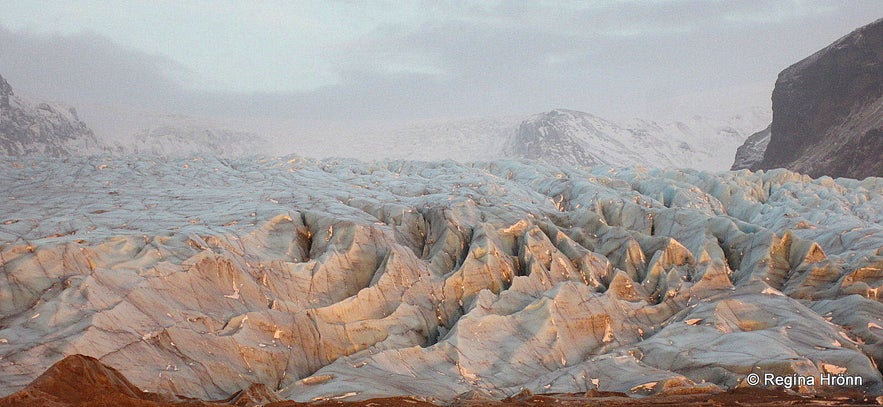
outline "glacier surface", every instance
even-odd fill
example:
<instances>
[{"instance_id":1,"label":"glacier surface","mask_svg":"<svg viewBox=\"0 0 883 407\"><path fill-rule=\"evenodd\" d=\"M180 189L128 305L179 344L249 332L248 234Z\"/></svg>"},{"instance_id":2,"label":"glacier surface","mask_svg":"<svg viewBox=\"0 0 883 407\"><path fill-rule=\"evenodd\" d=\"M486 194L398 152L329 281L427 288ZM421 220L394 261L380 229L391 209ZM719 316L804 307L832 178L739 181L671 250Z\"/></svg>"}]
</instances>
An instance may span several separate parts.
<instances>
[{"instance_id":1,"label":"glacier surface","mask_svg":"<svg viewBox=\"0 0 883 407\"><path fill-rule=\"evenodd\" d=\"M7 394L19 389L64 356L77 353L96 357L146 390L218 400L258 382L293 400L413 395L448 401L464 394L511 395L525 389L536 393L610 390L639 395L670 391L708 391L743 386L747 373L803 374L844 373L862 377L864 390L883 393L883 306L880 295L883 271L883 179L816 179L783 170L724 172L603 167L574 169L506 160L475 163L397 161L313 160L292 156L282 158L0 157L0 389Z\"/></svg>"}]
</instances>

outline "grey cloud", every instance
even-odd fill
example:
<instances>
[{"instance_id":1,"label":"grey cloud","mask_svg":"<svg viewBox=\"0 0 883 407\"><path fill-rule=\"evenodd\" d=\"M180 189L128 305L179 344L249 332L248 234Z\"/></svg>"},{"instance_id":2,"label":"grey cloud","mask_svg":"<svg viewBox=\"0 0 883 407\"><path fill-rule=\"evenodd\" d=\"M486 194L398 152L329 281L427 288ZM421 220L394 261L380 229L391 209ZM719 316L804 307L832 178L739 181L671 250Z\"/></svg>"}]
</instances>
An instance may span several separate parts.
<instances>
[{"instance_id":1,"label":"grey cloud","mask_svg":"<svg viewBox=\"0 0 883 407\"><path fill-rule=\"evenodd\" d=\"M154 109L172 107L185 95L182 84L171 77L175 73L187 75L175 62L158 56L149 55L124 48L99 35L86 33L69 36L36 34L25 32L13 32L0 25L0 73L8 77L15 87L44 98L65 101L69 103L101 103L108 104L133 103Z\"/></svg>"},{"instance_id":2,"label":"grey cloud","mask_svg":"<svg viewBox=\"0 0 883 407\"><path fill-rule=\"evenodd\" d=\"M779 2L646 2L641 1L562 11L550 4L503 1L498 8L468 4L459 8L426 3L439 17L419 25L386 25L330 54L341 83L307 92L267 93L229 93L192 90L185 85L192 75L171 60L125 48L99 35L51 36L0 29L0 71L17 87L43 97L76 103L127 104L133 107L203 115L241 115L275 117L300 120L353 122L373 120L532 113L563 106L607 116L639 115L671 99L698 92L764 85L771 87L777 72L857 27L876 19L879 2L808 3L821 12L791 11ZM727 94L721 93L721 103L764 104L768 99L726 102ZM750 20L757 15L771 18Z\"/></svg>"}]
</instances>

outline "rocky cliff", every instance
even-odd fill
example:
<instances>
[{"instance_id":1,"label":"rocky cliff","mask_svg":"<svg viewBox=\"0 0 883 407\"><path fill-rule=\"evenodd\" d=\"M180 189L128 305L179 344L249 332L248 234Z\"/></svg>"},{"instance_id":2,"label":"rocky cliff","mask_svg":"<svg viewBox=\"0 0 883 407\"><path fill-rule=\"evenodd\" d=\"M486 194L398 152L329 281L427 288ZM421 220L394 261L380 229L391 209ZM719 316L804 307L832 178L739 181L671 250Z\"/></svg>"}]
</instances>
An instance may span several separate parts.
<instances>
[{"instance_id":1,"label":"rocky cliff","mask_svg":"<svg viewBox=\"0 0 883 407\"><path fill-rule=\"evenodd\" d=\"M763 160L764 154L770 141L770 125L763 130L753 134L737 149L734 163L730 169L735 170L748 169Z\"/></svg>"},{"instance_id":2,"label":"rocky cliff","mask_svg":"<svg viewBox=\"0 0 883 407\"><path fill-rule=\"evenodd\" d=\"M860 178L883 175L883 67L883 18L853 32L814 54L782 71L777 79L772 98L773 117L770 141L762 161L754 165L753 169L787 168L814 176L828 175L834 177Z\"/></svg>"},{"instance_id":3,"label":"rocky cliff","mask_svg":"<svg viewBox=\"0 0 883 407\"><path fill-rule=\"evenodd\" d=\"M73 108L55 103L32 103L14 94L12 88L5 79L0 76L0 154L11 155L35 155L64 156L76 153L92 153L104 151L93 133L86 124L81 121Z\"/></svg>"}]
</instances>

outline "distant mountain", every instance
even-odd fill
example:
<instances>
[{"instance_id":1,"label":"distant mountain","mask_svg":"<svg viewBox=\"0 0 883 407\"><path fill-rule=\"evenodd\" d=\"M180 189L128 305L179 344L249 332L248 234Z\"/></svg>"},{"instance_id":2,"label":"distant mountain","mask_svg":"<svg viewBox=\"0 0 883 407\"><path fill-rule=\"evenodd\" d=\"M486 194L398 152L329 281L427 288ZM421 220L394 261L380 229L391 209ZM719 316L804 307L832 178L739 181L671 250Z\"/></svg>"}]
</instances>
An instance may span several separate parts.
<instances>
[{"instance_id":1,"label":"distant mountain","mask_svg":"<svg viewBox=\"0 0 883 407\"><path fill-rule=\"evenodd\" d=\"M352 130L340 130L321 135L307 135L298 139L295 153L312 157L346 156L364 160L391 159L482 161L504 158L528 159L555 164L566 164L587 167L600 164L623 166L639 164L648 167L687 167L708 170L726 170L737 148L748 136L769 124L770 115L767 109L754 107L725 118L696 116L680 121L662 122L640 119L618 122L575 110L559 109L527 117L519 116L381 123Z\"/></svg>"},{"instance_id":2,"label":"distant mountain","mask_svg":"<svg viewBox=\"0 0 883 407\"><path fill-rule=\"evenodd\" d=\"M127 139L113 142L113 151L125 154L144 154L164 156L183 156L204 154L223 157L230 157L252 155L263 151L266 147L266 140L256 134L232 129L190 124L158 124L153 127L139 129Z\"/></svg>"},{"instance_id":3,"label":"distant mountain","mask_svg":"<svg viewBox=\"0 0 883 407\"><path fill-rule=\"evenodd\" d=\"M267 140L257 131L246 131L250 126L244 124L209 118L142 110L124 106L106 106L86 105L83 110L83 115L92 125L97 137L108 145L113 154L142 154L175 157L194 155L229 157L270 153Z\"/></svg>"},{"instance_id":4,"label":"distant mountain","mask_svg":"<svg viewBox=\"0 0 883 407\"><path fill-rule=\"evenodd\" d=\"M763 159L767 147L770 141L770 125L767 128L752 135L747 139L744 144L737 149L734 163L730 169L734 170L749 169Z\"/></svg>"},{"instance_id":5,"label":"distant mountain","mask_svg":"<svg viewBox=\"0 0 883 407\"><path fill-rule=\"evenodd\" d=\"M138 112L129 117L119 109L111 109L106 113L118 127L97 135L78 115L74 108L58 103L33 102L14 94L12 88L5 79L0 76L0 154L15 156L31 155L52 156L77 156L99 154L144 154L166 156L206 155L228 157L266 153L269 145L264 138L256 134L205 120L186 116ZM119 126L120 122L125 122L125 126Z\"/></svg>"},{"instance_id":6,"label":"distant mountain","mask_svg":"<svg viewBox=\"0 0 883 407\"><path fill-rule=\"evenodd\" d=\"M4 91L3 132L0 147L8 155L89 155L98 153L173 156L199 155L229 157L259 154L282 155L291 153L314 157L351 157L365 160L392 159L483 161L501 158L520 158L585 167L597 165L695 168L705 170L727 170L725 157L731 157L745 138L769 122L769 113L757 107L727 119L692 117L687 120L663 123L639 119L622 122L614 122L583 112L561 109L528 117L472 118L383 123L361 128L337 131L332 134L297 134L281 124L274 127L261 122L238 122L232 118L205 118L144 111L117 106L87 106L84 115L92 126L87 127L74 110L60 105L40 104L35 108L12 95L10 89ZM275 143L271 144L262 134L273 134Z\"/></svg>"},{"instance_id":7,"label":"distant mountain","mask_svg":"<svg viewBox=\"0 0 883 407\"><path fill-rule=\"evenodd\" d=\"M14 94L12 88L4 78L0 75L0 154L11 155L31 155L64 156L81 153L95 153L103 151L103 147L89 127L80 120L74 108L57 103L35 103Z\"/></svg>"},{"instance_id":8,"label":"distant mountain","mask_svg":"<svg viewBox=\"0 0 883 407\"><path fill-rule=\"evenodd\" d=\"M721 158L731 156L744 139L770 119L762 109L752 109L748 115L741 115L725 120L716 120L695 116L689 120L662 124L652 121L637 119L622 123L617 123L583 112L561 109L556 110L536 115L523 122L504 147L504 156L537 160L558 165L563 164L587 167L598 165L624 166L639 165L650 167L685 167L708 170L726 170L726 161Z\"/></svg>"},{"instance_id":9,"label":"distant mountain","mask_svg":"<svg viewBox=\"0 0 883 407\"><path fill-rule=\"evenodd\" d=\"M584 112L560 109L526 118L522 116L422 120L418 121L374 123L358 128L340 129L320 134L289 132L280 124L278 128L262 127L262 123L239 123L234 120L214 119L140 112L114 113L114 119L122 121L113 129L98 128L102 134L114 135L114 151L142 154L179 155L192 152L230 157L263 153L274 155L292 153L309 157L350 157L369 161L381 159L405 159L431 161L451 159L461 162L484 161L502 158L525 158L557 164L588 166L601 164L624 166L639 164L648 167L686 167L707 170L728 170L729 160L746 137L769 124L770 116L766 109L754 108L724 119L695 116L686 120L663 123L639 119L616 123ZM263 134L273 134L274 148Z\"/></svg>"},{"instance_id":10,"label":"distant mountain","mask_svg":"<svg viewBox=\"0 0 883 407\"><path fill-rule=\"evenodd\" d=\"M779 74L772 96L773 116L770 141L762 160L751 169L786 168L816 177L826 175L837 177L864 178L870 176L883 176L883 84L883 18L856 30L825 48L787 68Z\"/></svg>"}]
</instances>

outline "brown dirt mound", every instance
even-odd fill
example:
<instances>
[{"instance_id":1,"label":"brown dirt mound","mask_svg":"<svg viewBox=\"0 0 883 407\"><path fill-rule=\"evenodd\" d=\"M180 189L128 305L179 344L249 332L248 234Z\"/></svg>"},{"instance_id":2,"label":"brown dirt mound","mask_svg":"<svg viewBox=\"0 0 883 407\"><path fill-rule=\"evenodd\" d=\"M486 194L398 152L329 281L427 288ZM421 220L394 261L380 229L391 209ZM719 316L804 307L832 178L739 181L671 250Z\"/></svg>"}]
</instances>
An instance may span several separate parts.
<instances>
[{"instance_id":1,"label":"brown dirt mound","mask_svg":"<svg viewBox=\"0 0 883 407\"><path fill-rule=\"evenodd\" d=\"M103 364L94 358L81 355L74 355L67 357L51 367L24 389L0 400L0 407L25 407L110 406L133 407L186 406L209 406L203 402L187 400L177 401L167 399L157 394L144 392L130 382L116 370Z\"/></svg>"}]
</instances>

